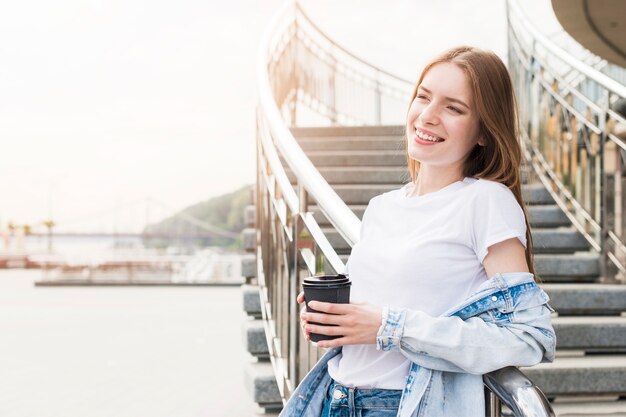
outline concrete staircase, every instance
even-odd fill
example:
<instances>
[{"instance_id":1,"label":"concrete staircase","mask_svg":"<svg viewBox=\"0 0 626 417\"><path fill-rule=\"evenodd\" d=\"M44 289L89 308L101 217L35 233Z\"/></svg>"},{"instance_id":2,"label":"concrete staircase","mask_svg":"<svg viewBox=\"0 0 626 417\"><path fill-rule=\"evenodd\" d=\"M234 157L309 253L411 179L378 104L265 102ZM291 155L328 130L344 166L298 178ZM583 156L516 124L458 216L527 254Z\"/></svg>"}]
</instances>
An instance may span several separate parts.
<instances>
[{"instance_id":1,"label":"concrete staircase","mask_svg":"<svg viewBox=\"0 0 626 417\"><path fill-rule=\"evenodd\" d=\"M260 413L268 416L277 416L282 406L282 402L277 384L269 358L269 352L262 319L261 300L256 278L256 253L255 206L247 206L245 212L244 217L247 227L242 234L244 248L247 252L242 261L242 274L246 280L246 284L242 285L242 301L245 317L242 332L243 343L249 355L246 365L244 379L247 390L253 399L260 407Z\"/></svg>"},{"instance_id":2,"label":"concrete staircase","mask_svg":"<svg viewBox=\"0 0 626 417\"><path fill-rule=\"evenodd\" d=\"M588 244L570 223L543 186L534 182L531 173L525 172L524 198L529 206L529 213L535 247L535 262L537 271L543 282L542 286L551 297L551 306L557 311L553 322L557 335L557 358L553 364L543 364L523 370L544 392L552 400L557 416L626 416L626 295L626 286L599 284L599 256L591 252ZM303 149L325 178L360 218L371 197L398 188L410 180L406 167L403 127L393 126L370 127L295 128L291 130ZM312 203L311 208L318 222L341 257L347 261L351 248L332 227L321 211ZM287 169L290 180L295 181L292 173Z\"/></svg>"}]
</instances>

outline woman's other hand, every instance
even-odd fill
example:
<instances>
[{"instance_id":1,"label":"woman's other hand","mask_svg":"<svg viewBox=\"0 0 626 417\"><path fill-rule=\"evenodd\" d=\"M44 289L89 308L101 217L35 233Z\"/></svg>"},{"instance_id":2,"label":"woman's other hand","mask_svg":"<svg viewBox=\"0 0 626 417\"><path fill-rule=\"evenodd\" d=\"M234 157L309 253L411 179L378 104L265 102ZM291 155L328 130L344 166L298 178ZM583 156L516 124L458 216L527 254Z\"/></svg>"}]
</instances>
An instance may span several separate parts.
<instances>
[{"instance_id":1,"label":"woman's other hand","mask_svg":"<svg viewBox=\"0 0 626 417\"><path fill-rule=\"evenodd\" d=\"M329 335L343 335L336 339L317 342L318 347L327 348L352 344L375 344L378 331L382 323L382 308L362 302L355 302L348 304L338 304L315 301L309 301L309 307L322 313L307 313L305 309L301 311L300 319L308 341L310 333ZM330 324L334 326L318 326L310 323Z\"/></svg>"},{"instance_id":2,"label":"woman's other hand","mask_svg":"<svg viewBox=\"0 0 626 417\"><path fill-rule=\"evenodd\" d=\"M300 292L297 297L297 303L302 305L300 312L300 322L301 328L304 334L305 339L310 342L310 337L309 332L305 329L308 324L306 320L304 319L303 315L306 314L306 309L304 296L304 292Z\"/></svg>"}]
</instances>

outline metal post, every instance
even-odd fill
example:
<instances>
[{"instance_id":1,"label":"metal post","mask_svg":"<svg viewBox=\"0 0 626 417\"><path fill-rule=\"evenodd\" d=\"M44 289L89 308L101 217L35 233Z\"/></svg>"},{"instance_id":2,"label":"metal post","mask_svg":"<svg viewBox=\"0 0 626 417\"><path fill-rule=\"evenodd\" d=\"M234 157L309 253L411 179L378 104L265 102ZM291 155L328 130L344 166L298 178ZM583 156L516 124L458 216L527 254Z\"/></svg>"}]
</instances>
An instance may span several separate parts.
<instances>
[{"instance_id":1,"label":"metal post","mask_svg":"<svg viewBox=\"0 0 626 417\"><path fill-rule=\"evenodd\" d=\"M622 157L622 150L616 145L615 162L616 171L615 174L614 213L614 226L613 230L617 237L618 236L620 241L623 242L625 234L624 233L624 228L625 224L623 219L624 213L623 183L622 168L624 164ZM615 255L621 266L626 266L626 254L617 244L615 250ZM618 267L615 279L617 282L624 283L626 279L626 275Z\"/></svg>"},{"instance_id":2,"label":"metal post","mask_svg":"<svg viewBox=\"0 0 626 417\"><path fill-rule=\"evenodd\" d=\"M293 368L290 369L290 378L294 387L299 383L302 376L300 370L299 362L301 355L300 351L301 347L300 343L301 339L299 332L299 309L295 297L297 294L300 279L299 260L299 249L298 247L301 233L303 229L301 214L308 212L308 193L303 185L300 182L297 186L299 201L298 213L294 213L293 242L294 247L293 258L293 269L291 278L290 289L294 295L294 299L292 303L294 321L291 328L293 332L289 339L293 342L290 354L293 355ZM301 348L308 349L307 343Z\"/></svg>"},{"instance_id":3,"label":"metal post","mask_svg":"<svg viewBox=\"0 0 626 417\"><path fill-rule=\"evenodd\" d=\"M490 397L490 401L491 417L501 417L501 402L499 398L491 392Z\"/></svg>"},{"instance_id":4,"label":"metal post","mask_svg":"<svg viewBox=\"0 0 626 417\"><path fill-rule=\"evenodd\" d=\"M378 70L376 74L375 95L375 124L377 125L381 125L382 123L382 116L381 112L382 112L381 108L382 104L381 101L382 101L380 84L379 77L379 73Z\"/></svg>"},{"instance_id":5,"label":"metal post","mask_svg":"<svg viewBox=\"0 0 626 417\"><path fill-rule=\"evenodd\" d=\"M485 386L484 388L485 404L485 417L501 417L501 403L499 399L490 389Z\"/></svg>"},{"instance_id":6,"label":"metal post","mask_svg":"<svg viewBox=\"0 0 626 417\"><path fill-rule=\"evenodd\" d=\"M298 4L296 4L293 27L291 54L291 77L292 83L291 87L295 93L291 95L293 97L292 101L289 105L290 113L290 123L293 127L297 125L297 108L299 84L298 71L297 63L298 59Z\"/></svg>"},{"instance_id":7,"label":"metal post","mask_svg":"<svg viewBox=\"0 0 626 417\"><path fill-rule=\"evenodd\" d=\"M286 320L287 334L287 351L282 354L286 356L287 372L287 378L285 385L290 394L297 385L299 381L299 363L299 307L296 300L298 289L298 253L299 213L295 213L288 211L287 223L291 233L291 241L285 238L286 263L285 268L285 273L287 281L283 294L285 299L281 301L287 303L286 311L288 316Z\"/></svg>"},{"instance_id":8,"label":"metal post","mask_svg":"<svg viewBox=\"0 0 626 417\"><path fill-rule=\"evenodd\" d=\"M331 60L330 69L331 73L329 79L329 99L330 117L331 125L336 126L338 123L338 115L336 99L337 88L336 85L336 68L337 62L335 58L331 54Z\"/></svg>"},{"instance_id":9,"label":"metal post","mask_svg":"<svg viewBox=\"0 0 626 417\"><path fill-rule=\"evenodd\" d=\"M299 211L300 213L304 213L308 212L308 194L306 190L302 184L298 184L299 206Z\"/></svg>"},{"instance_id":10,"label":"metal post","mask_svg":"<svg viewBox=\"0 0 626 417\"><path fill-rule=\"evenodd\" d=\"M599 171L598 176L600 192L600 198L599 205L601 220L600 244L601 252L600 276L602 281L606 282L614 279L616 277L608 276L610 270L609 265L610 260L608 256L610 239L608 239L608 190L606 186L606 174L604 171L604 154L605 142L608 138L607 131L607 122L608 110L610 105L609 98L609 91L605 89L599 103L602 105L602 111L599 116L599 120L598 127L600 128L599 149Z\"/></svg>"},{"instance_id":11,"label":"metal post","mask_svg":"<svg viewBox=\"0 0 626 417\"><path fill-rule=\"evenodd\" d=\"M292 233L293 239L291 246L289 281L290 304L289 309L290 314L289 355L289 379L291 386L295 388L298 384L300 380L299 364L300 352L300 337L299 314L299 306L296 299L299 288L299 275L298 244L300 229L300 217L299 213L292 213Z\"/></svg>"}]
</instances>

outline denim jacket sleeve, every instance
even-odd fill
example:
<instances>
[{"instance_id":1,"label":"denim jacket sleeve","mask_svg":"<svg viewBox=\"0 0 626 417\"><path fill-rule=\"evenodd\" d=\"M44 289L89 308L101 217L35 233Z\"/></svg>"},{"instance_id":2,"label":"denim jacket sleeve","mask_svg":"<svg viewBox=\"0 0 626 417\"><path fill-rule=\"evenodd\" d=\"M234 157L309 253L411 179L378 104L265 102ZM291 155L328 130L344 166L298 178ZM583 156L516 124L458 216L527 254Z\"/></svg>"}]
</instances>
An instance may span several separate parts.
<instances>
[{"instance_id":1,"label":"denim jacket sleeve","mask_svg":"<svg viewBox=\"0 0 626 417\"><path fill-rule=\"evenodd\" d=\"M377 348L381 350L398 350L412 361L421 366L433 370L482 374L508 366L531 366L541 362L553 362L556 338L551 323L551 309L547 304L548 296L537 286L521 297L512 311L503 314L496 308L465 319L458 316L433 317L423 312L405 309L384 308L383 321L377 337Z\"/></svg>"}]
</instances>

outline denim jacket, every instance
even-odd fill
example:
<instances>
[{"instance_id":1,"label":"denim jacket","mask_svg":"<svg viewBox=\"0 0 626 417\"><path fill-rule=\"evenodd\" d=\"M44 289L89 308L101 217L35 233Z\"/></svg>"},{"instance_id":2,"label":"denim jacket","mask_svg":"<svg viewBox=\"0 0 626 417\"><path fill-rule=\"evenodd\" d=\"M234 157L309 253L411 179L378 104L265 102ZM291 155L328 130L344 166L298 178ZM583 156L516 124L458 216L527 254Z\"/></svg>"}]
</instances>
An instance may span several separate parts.
<instances>
[{"instance_id":1,"label":"denim jacket","mask_svg":"<svg viewBox=\"0 0 626 417\"><path fill-rule=\"evenodd\" d=\"M550 297L534 282L532 274L524 272L498 274L482 284L473 295L438 318L419 311L403 309L384 308L383 321L377 336L377 349L382 350L398 350L413 362L408 374L397 417L449 417L454 416L483 417L485 410L482 374L508 366L531 366L541 362L553 362L556 337L550 321L553 310L547 303ZM280 417L320 417L331 378L327 370L327 362L342 351L339 347L328 350L297 387L281 413Z\"/></svg>"}]
</instances>

